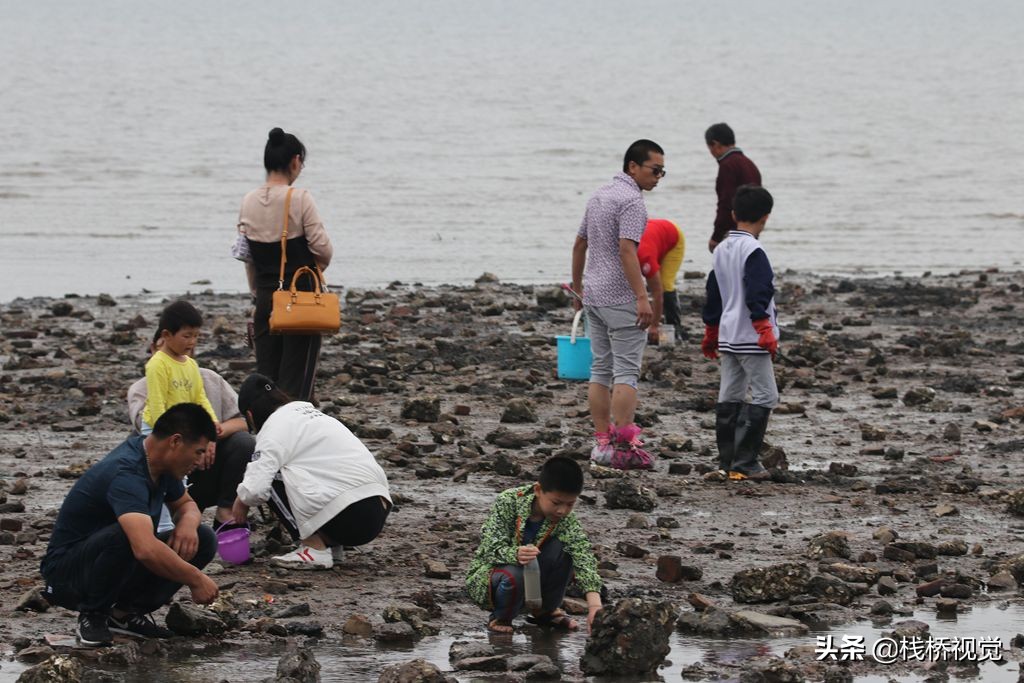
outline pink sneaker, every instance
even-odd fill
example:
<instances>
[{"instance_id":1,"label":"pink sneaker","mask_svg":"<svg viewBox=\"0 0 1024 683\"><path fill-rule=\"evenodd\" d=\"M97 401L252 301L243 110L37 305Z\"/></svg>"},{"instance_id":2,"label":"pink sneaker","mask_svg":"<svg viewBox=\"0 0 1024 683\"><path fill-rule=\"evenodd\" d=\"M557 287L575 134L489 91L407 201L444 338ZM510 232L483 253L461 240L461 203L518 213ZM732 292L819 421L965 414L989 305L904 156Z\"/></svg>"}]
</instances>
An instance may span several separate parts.
<instances>
[{"instance_id":1,"label":"pink sneaker","mask_svg":"<svg viewBox=\"0 0 1024 683\"><path fill-rule=\"evenodd\" d=\"M640 435L642 430L636 424L630 424L617 430L615 434L615 443L614 452L611 459L611 467L624 470L633 469L654 469L654 456L642 448L643 444Z\"/></svg>"},{"instance_id":2,"label":"pink sneaker","mask_svg":"<svg viewBox=\"0 0 1024 683\"><path fill-rule=\"evenodd\" d=\"M591 452L590 460L598 465L609 466L612 460L615 450L613 442L615 435L615 429L612 425L607 432L599 432L594 434L596 443Z\"/></svg>"}]
</instances>

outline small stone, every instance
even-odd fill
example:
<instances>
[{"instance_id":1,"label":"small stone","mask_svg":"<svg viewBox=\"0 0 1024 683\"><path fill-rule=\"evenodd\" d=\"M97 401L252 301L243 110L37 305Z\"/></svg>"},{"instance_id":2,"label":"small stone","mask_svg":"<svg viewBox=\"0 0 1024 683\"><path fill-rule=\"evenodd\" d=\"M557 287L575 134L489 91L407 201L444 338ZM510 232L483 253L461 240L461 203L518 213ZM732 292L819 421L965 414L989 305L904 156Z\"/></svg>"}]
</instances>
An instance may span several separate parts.
<instances>
[{"instance_id":1,"label":"small stone","mask_svg":"<svg viewBox=\"0 0 1024 683\"><path fill-rule=\"evenodd\" d=\"M783 563L765 567L743 570L734 574L731 581L731 591L735 602L748 603L771 602L788 598L805 592L810 579L810 570L806 565L798 563Z\"/></svg>"},{"instance_id":2,"label":"small stone","mask_svg":"<svg viewBox=\"0 0 1024 683\"><path fill-rule=\"evenodd\" d=\"M415 420L422 423L433 423L438 421L440 417L440 398L433 396L426 396L417 398L406 400L401 410L401 418Z\"/></svg>"},{"instance_id":3,"label":"small stone","mask_svg":"<svg viewBox=\"0 0 1024 683\"><path fill-rule=\"evenodd\" d=\"M307 648L293 646L279 660L276 672L278 680L296 681L298 683L320 683L320 677L321 665L317 661L312 651Z\"/></svg>"},{"instance_id":4,"label":"small stone","mask_svg":"<svg viewBox=\"0 0 1024 683\"><path fill-rule=\"evenodd\" d=\"M649 551L635 544L624 541L619 541L616 546L616 550L623 555L627 557L637 559L642 558L649 554Z\"/></svg>"},{"instance_id":5,"label":"small stone","mask_svg":"<svg viewBox=\"0 0 1024 683\"><path fill-rule=\"evenodd\" d=\"M486 657L492 656L496 653L494 647L488 643L480 642L456 641L451 644L449 651L449 659L453 664L464 659Z\"/></svg>"},{"instance_id":6,"label":"small stone","mask_svg":"<svg viewBox=\"0 0 1024 683\"><path fill-rule=\"evenodd\" d=\"M870 614L876 616L888 616L894 613L894 607L886 600L879 600L873 604L870 610Z\"/></svg>"},{"instance_id":7,"label":"small stone","mask_svg":"<svg viewBox=\"0 0 1024 683\"><path fill-rule=\"evenodd\" d=\"M613 509L631 509L643 512L651 512L657 506L657 497L653 492L631 479L618 479L611 484L605 492L606 507Z\"/></svg>"},{"instance_id":8,"label":"small stone","mask_svg":"<svg viewBox=\"0 0 1024 683\"><path fill-rule=\"evenodd\" d=\"M973 590L967 584L953 583L955 584L943 585L940 589L940 595L945 598L965 600L973 597Z\"/></svg>"},{"instance_id":9,"label":"small stone","mask_svg":"<svg viewBox=\"0 0 1024 683\"><path fill-rule=\"evenodd\" d=\"M813 538L809 543L808 555L813 558L849 558L851 554L847 533L839 531L831 531Z\"/></svg>"},{"instance_id":10,"label":"small stone","mask_svg":"<svg viewBox=\"0 0 1024 683\"><path fill-rule=\"evenodd\" d=\"M97 303L99 306L110 307L116 306L117 304L116 300L110 295L105 293L100 293L97 298Z\"/></svg>"},{"instance_id":11,"label":"small stone","mask_svg":"<svg viewBox=\"0 0 1024 683\"><path fill-rule=\"evenodd\" d=\"M876 530L873 534L873 538L884 544L890 544L898 538L898 534L889 527L883 526Z\"/></svg>"},{"instance_id":12,"label":"small stone","mask_svg":"<svg viewBox=\"0 0 1024 683\"><path fill-rule=\"evenodd\" d=\"M938 517L942 517L958 515L959 511L957 507L951 504L944 503L936 506L933 512L934 516Z\"/></svg>"},{"instance_id":13,"label":"small stone","mask_svg":"<svg viewBox=\"0 0 1024 683\"><path fill-rule=\"evenodd\" d=\"M426 578L443 579L447 580L451 578L451 572L445 564L438 560L428 559L424 561L424 574Z\"/></svg>"},{"instance_id":14,"label":"small stone","mask_svg":"<svg viewBox=\"0 0 1024 683\"><path fill-rule=\"evenodd\" d=\"M408 662L390 665L384 668L377 683L448 683L450 679L435 665L423 659L417 659Z\"/></svg>"},{"instance_id":15,"label":"small stone","mask_svg":"<svg viewBox=\"0 0 1024 683\"><path fill-rule=\"evenodd\" d=\"M877 591L879 595L892 595L898 592L898 584L891 576L883 576L879 578L877 585Z\"/></svg>"},{"instance_id":16,"label":"small stone","mask_svg":"<svg viewBox=\"0 0 1024 683\"><path fill-rule=\"evenodd\" d=\"M42 591L38 588L31 588L20 597L15 608L18 611L45 612L49 609L50 605L43 596Z\"/></svg>"},{"instance_id":17,"label":"small stone","mask_svg":"<svg viewBox=\"0 0 1024 683\"><path fill-rule=\"evenodd\" d=\"M1017 588L1017 583L1013 576L1009 571L1003 570L990 577L987 583L988 591L1015 591Z\"/></svg>"},{"instance_id":18,"label":"small stone","mask_svg":"<svg viewBox=\"0 0 1024 683\"><path fill-rule=\"evenodd\" d=\"M367 616L360 614L353 614L347 619L342 628L342 630L345 634L367 637L373 634L374 629L372 624Z\"/></svg>"},{"instance_id":19,"label":"small stone","mask_svg":"<svg viewBox=\"0 0 1024 683\"><path fill-rule=\"evenodd\" d=\"M179 635L219 634L227 630L227 625L211 611L200 607L176 602L171 605L166 617L167 628Z\"/></svg>"},{"instance_id":20,"label":"small stone","mask_svg":"<svg viewBox=\"0 0 1024 683\"><path fill-rule=\"evenodd\" d=\"M948 423L943 430L943 439L948 442L960 443L962 436L960 427L955 423Z\"/></svg>"},{"instance_id":21,"label":"small stone","mask_svg":"<svg viewBox=\"0 0 1024 683\"><path fill-rule=\"evenodd\" d=\"M386 623L376 628L374 634L375 639L382 642L396 642L413 640L417 637L417 633L409 623L403 622Z\"/></svg>"},{"instance_id":22,"label":"small stone","mask_svg":"<svg viewBox=\"0 0 1024 683\"><path fill-rule=\"evenodd\" d=\"M916 588L916 594L920 597L933 597L939 594L947 581L944 579L940 578L920 584Z\"/></svg>"},{"instance_id":23,"label":"small stone","mask_svg":"<svg viewBox=\"0 0 1024 683\"><path fill-rule=\"evenodd\" d=\"M960 602L955 599L947 598L943 597L938 599L935 604L937 613L942 614L955 614L958 610Z\"/></svg>"},{"instance_id":24,"label":"small stone","mask_svg":"<svg viewBox=\"0 0 1024 683\"><path fill-rule=\"evenodd\" d=\"M469 657L459 660L454 663L454 668L459 671L476 671L495 672L506 671L508 668L507 655L492 655L481 657Z\"/></svg>"},{"instance_id":25,"label":"small stone","mask_svg":"<svg viewBox=\"0 0 1024 683\"><path fill-rule=\"evenodd\" d=\"M524 399L514 399L507 404L500 418L501 423L517 424L538 422L536 412L531 403Z\"/></svg>"},{"instance_id":26,"label":"small stone","mask_svg":"<svg viewBox=\"0 0 1024 683\"><path fill-rule=\"evenodd\" d=\"M903 397L904 404L908 406L917 406L932 402L936 396L936 391L929 387L921 387L908 390Z\"/></svg>"},{"instance_id":27,"label":"small stone","mask_svg":"<svg viewBox=\"0 0 1024 683\"><path fill-rule=\"evenodd\" d=\"M673 462L669 464L668 473L674 475L689 475L693 469L691 463Z\"/></svg>"},{"instance_id":28,"label":"small stone","mask_svg":"<svg viewBox=\"0 0 1024 683\"><path fill-rule=\"evenodd\" d=\"M973 428L980 432L986 433L995 431L999 426L990 421L980 420L976 420L972 425Z\"/></svg>"},{"instance_id":29,"label":"small stone","mask_svg":"<svg viewBox=\"0 0 1024 683\"><path fill-rule=\"evenodd\" d=\"M0 530L6 531L17 532L21 531L23 527L23 523L21 519L8 518L0 519Z\"/></svg>"},{"instance_id":30,"label":"small stone","mask_svg":"<svg viewBox=\"0 0 1024 683\"><path fill-rule=\"evenodd\" d=\"M76 658L60 655L53 655L41 663L22 672L17 679L18 683L51 683L67 681L81 681L85 672L82 664Z\"/></svg>"},{"instance_id":31,"label":"small stone","mask_svg":"<svg viewBox=\"0 0 1024 683\"><path fill-rule=\"evenodd\" d=\"M648 529L650 525L648 518L642 514L633 514L627 519L626 526L627 529Z\"/></svg>"}]
</instances>

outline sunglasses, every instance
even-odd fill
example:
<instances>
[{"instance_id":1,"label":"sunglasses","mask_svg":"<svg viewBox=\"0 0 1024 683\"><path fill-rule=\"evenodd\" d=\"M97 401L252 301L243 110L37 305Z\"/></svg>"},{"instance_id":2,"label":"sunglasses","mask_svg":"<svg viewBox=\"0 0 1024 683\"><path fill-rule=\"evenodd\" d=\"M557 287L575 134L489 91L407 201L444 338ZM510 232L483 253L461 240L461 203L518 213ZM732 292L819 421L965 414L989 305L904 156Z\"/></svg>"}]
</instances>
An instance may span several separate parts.
<instances>
[{"instance_id":1,"label":"sunglasses","mask_svg":"<svg viewBox=\"0 0 1024 683\"><path fill-rule=\"evenodd\" d=\"M667 175L667 171L661 166L650 166L642 165L643 168L647 168L651 170L655 177L663 177Z\"/></svg>"}]
</instances>

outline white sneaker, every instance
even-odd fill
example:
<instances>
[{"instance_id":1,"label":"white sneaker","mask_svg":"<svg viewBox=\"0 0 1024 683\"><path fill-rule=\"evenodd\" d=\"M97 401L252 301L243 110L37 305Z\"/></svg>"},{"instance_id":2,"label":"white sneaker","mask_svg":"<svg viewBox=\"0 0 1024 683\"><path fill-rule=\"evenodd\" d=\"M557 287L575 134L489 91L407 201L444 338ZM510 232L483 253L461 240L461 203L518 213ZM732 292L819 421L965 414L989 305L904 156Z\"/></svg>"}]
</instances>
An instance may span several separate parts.
<instances>
[{"instance_id":1,"label":"white sneaker","mask_svg":"<svg viewBox=\"0 0 1024 683\"><path fill-rule=\"evenodd\" d=\"M271 558L271 564L281 567L298 570L331 569L333 565L332 551L328 549L320 550L302 544L295 551Z\"/></svg>"}]
</instances>

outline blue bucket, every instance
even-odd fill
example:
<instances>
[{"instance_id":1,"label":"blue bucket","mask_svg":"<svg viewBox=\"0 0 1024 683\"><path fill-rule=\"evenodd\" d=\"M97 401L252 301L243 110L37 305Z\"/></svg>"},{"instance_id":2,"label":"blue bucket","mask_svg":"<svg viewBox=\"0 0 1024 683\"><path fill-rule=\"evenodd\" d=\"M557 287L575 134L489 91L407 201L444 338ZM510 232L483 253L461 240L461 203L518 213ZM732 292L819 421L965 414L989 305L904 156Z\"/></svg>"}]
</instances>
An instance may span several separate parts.
<instances>
[{"instance_id":1,"label":"blue bucket","mask_svg":"<svg viewBox=\"0 0 1024 683\"><path fill-rule=\"evenodd\" d=\"M573 322L571 336L557 335L557 370L559 378L564 379L585 381L590 379L590 369L592 358L590 337L584 336L576 336L583 312L582 310L576 312Z\"/></svg>"}]
</instances>

